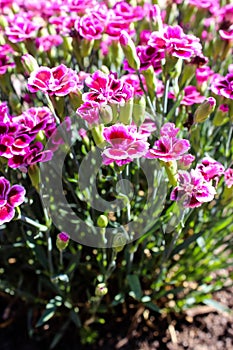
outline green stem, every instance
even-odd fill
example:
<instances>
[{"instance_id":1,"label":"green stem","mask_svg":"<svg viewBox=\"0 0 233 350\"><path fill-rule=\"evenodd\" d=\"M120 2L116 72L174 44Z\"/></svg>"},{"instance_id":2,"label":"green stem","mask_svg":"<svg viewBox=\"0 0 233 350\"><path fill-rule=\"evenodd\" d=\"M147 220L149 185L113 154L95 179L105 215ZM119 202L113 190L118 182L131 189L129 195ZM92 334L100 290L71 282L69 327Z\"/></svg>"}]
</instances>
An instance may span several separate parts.
<instances>
[{"instance_id":1,"label":"green stem","mask_svg":"<svg viewBox=\"0 0 233 350\"><path fill-rule=\"evenodd\" d=\"M163 99L163 122L164 124L164 120L166 113L167 115L168 99L168 94L170 82L170 80L169 76L166 76L165 81L165 87Z\"/></svg>"},{"instance_id":2,"label":"green stem","mask_svg":"<svg viewBox=\"0 0 233 350\"><path fill-rule=\"evenodd\" d=\"M35 227L39 229L40 231L45 232L48 230L48 227L37 222L29 218L24 216L25 215L20 215L18 218L18 220L24 221L23 222Z\"/></svg>"}]
</instances>

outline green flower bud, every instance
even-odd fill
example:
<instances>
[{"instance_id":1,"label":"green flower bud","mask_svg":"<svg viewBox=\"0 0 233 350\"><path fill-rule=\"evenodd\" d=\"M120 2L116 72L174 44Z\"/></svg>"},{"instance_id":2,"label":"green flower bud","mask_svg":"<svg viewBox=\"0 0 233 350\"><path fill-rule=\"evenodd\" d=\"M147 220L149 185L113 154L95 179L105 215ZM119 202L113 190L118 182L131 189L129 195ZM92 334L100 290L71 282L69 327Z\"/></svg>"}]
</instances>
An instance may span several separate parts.
<instances>
[{"instance_id":1,"label":"green flower bud","mask_svg":"<svg viewBox=\"0 0 233 350\"><path fill-rule=\"evenodd\" d=\"M28 174L30 178L32 184L39 193L41 179L40 175L40 171L39 167L35 164L31 165L30 165L28 169Z\"/></svg>"},{"instance_id":2,"label":"green flower bud","mask_svg":"<svg viewBox=\"0 0 233 350\"><path fill-rule=\"evenodd\" d=\"M99 283L96 287L95 291L95 295L99 297L101 297L107 294L108 292L108 288L107 288L105 283Z\"/></svg>"},{"instance_id":3,"label":"green flower bud","mask_svg":"<svg viewBox=\"0 0 233 350\"><path fill-rule=\"evenodd\" d=\"M131 124L132 120L133 104L133 100L131 99L127 101L126 101L124 105L120 106L119 121L124 124L127 125Z\"/></svg>"},{"instance_id":4,"label":"green flower bud","mask_svg":"<svg viewBox=\"0 0 233 350\"><path fill-rule=\"evenodd\" d=\"M227 104L223 104L219 106L214 116L213 123L216 126L220 126L228 122L229 118L229 106Z\"/></svg>"},{"instance_id":5,"label":"green flower bud","mask_svg":"<svg viewBox=\"0 0 233 350\"><path fill-rule=\"evenodd\" d=\"M103 129L104 125L102 124L100 124L96 126L91 129L92 136L96 145L101 148L103 148L105 143L105 140L103 136Z\"/></svg>"},{"instance_id":6,"label":"green flower bud","mask_svg":"<svg viewBox=\"0 0 233 350\"><path fill-rule=\"evenodd\" d=\"M140 60L137 54L135 45L128 33L124 30L123 30L120 35L119 40L121 47L127 60L130 67L136 70L139 70L140 66Z\"/></svg>"},{"instance_id":7,"label":"green flower bud","mask_svg":"<svg viewBox=\"0 0 233 350\"><path fill-rule=\"evenodd\" d=\"M94 40L92 40L82 39L80 42L80 51L81 57L86 57L90 55L94 44Z\"/></svg>"},{"instance_id":8,"label":"green flower bud","mask_svg":"<svg viewBox=\"0 0 233 350\"><path fill-rule=\"evenodd\" d=\"M138 127L143 123L145 119L146 101L144 96L136 96L134 97L133 114L133 120Z\"/></svg>"},{"instance_id":9,"label":"green flower bud","mask_svg":"<svg viewBox=\"0 0 233 350\"><path fill-rule=\"evenodd\" d=\"M211 97L209 97L200 105L198 107L194 114L194 123L201 123L205 121L210 115L213 111L215 107L216 103L216 102L215 98Z\"/></svg>"},{"instance_id":10,"label":"green flower bud","mask_svg":"<svg viewBox=\"0 0 233 350\"><path fill-rule=\"evenodd\" d=\"M195 73L196 67L194 64L185 64L182 74L181 81L179 85L182 90L185 86L188 86L192 79Z\"/></svg>"},{"instance_id":11,"label":"green flower bud","mask_svg":"<svg viewBox=\"0 0 233 350\"><path fill-rule=\"evenodd\" d=\"M22 64L25 69L29 74L34 71L38 69L39 67L39 66L36 60L32 55L28 54L24 54L21 58L21 60Z\"/></svg>"},{"instance_id":12,"label":"green flower bud","mask_svg":"<svg viewBox=\"0 0 233 350\"><path fill-rule=\"evenodd\" d=\"M78 107L80 107L83 102L82 99L82 95L80 91L81 90L76 90L74 93L74 91L69 93L69 98L71 105L75 111Z\"/></svg>"},{"instance_id":13,"label":"green flower bud","mask_svg":"<svg viewBox=\"0 0 233 350\"><path fill-rule=\"evenodd\" d=\"M57 248L61 251L62 251L67 247L69 243L70 237L66 232L61 232L57 235L56 244Z\"/></svg>"},{"instance_id":14,"label":"green flower bud","mask_svg":"<svg viewBox=\"0 0 233 350\"><path fill-rule=\"evenodd\" d=\"M127 244L127 238L125 234L121 232L115 235L113 239L112 246L115 250L117 252L119 252L123 250L125 245Z\"/></svg>"},{"instance_id":15,"label":"green flower bud","mask_svg":"<svg viewBox=\"0 0 233 350\"><path fill-rule=\"evenodd\" d=\"M98 227L102 228L106 228L108 224L108 218L104 215L100 215L97 220L97 223Z\"/></svg>"},{"instance_id":16,"label":"green flower bud","mask_svg":"<svg viewBox=\"0 0 233 350\"><path fill-rule=\"evenodd\" d=\"M6 17L7 16L0 15L0 27L2 27L4 29L8 27L8 23Z\"/></svg>"},{"instance_id":17,"label":"green flower bud","mask_svg":"<svg viewBox=\"0 0 233 350\"><path fill-rule=\"evenodd\" d=\"M113 112L111 106L107 105L105 105L100 108L100 115L101 119L103 122L103 123L107 124L112 122L113 116Z\"/></svg>"}]
</instances>

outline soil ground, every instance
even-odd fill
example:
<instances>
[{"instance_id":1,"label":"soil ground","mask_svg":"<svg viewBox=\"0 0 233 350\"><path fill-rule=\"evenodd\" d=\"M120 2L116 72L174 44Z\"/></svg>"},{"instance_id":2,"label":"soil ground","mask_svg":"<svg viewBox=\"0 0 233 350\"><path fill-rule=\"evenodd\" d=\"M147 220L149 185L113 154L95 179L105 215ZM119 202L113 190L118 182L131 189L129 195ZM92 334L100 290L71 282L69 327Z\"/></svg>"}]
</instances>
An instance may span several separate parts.
<instances>
[{"instance_id":1,"label":"soil ground","mask_svg":"<svg viewBox=\"0 0 233 350\"><path fill-rule=\"evenodd\" d=\"M216 311L213 307L203 305L190 309L184 315L171 315L170 319L160 317L148 318L139 307L132 317L115 317L100 329L100 338L95 344L89 345L83 345L79 343L78 339L68 334L54 350L118 350L181 350L185 349L192 350L233 350L233 315L220 311ZM8 317L9 307L6 306L6 298L0 295L0 350L49 350L49 344L46 338L41 340L29 339L27 328L27 314L21 307ZM225 305L233 311L233 287L214 293L214 299ZM7 305L10 305L11 300L9 298Z\"/></svg>"}]
</instances>

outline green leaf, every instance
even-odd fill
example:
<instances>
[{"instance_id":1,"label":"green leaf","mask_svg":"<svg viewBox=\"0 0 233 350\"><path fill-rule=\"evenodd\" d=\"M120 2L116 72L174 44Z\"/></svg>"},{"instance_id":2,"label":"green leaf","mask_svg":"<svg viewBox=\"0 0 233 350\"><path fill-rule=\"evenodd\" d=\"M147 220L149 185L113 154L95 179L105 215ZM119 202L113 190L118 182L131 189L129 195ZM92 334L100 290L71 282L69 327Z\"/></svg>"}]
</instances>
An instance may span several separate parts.
<instances>
[{"instance_id":1,"label":"green leaf","mask_svg":"<svg viewBox=\"0 0 233 350\"><path fill-rule=\"evenodd\" d=\"M152 302L145 302L144 305L151 310L156 312L161 313L160 309L157 305Z\"/></svg>"},{"instance_id":2,"label":"green leaf","mask_svg":"<svg viewBox=\"0 0 233 350\"><path fill-rule=\"evenodd\" d=\"M39 327L43 325L44 324L54 316L55 312L57 307L54 305L44 311L42 315L36 324L36 327Z\"/></svg>"},{"instance_id":3,"label":"green leaf","mask_svg":"<svg viewBox=\"0 0 233 350\"><path fill-rule=\"evenodd\" d=\"M133 274L129 275L127 275L127 279L131 290L129 294L129 295L138 300L140 300L141 299L143 295L139 278L137 275Z\"/></svg>"},{"instance_id":4,"label":"green leaf","mask_svg":"<svg viewBox=\"0 0 233 350\"><path fill-rule=\"evenodd\" d=\"M77 328L81 328L81 322L79 317L77 313L78 312L76 312L73 310L71 310L70 313L70 319L73 321Z\"/></svg>"},{"instance_id":5,"label":"green leaf","mask_svg":"<svg viewBox=\"0 0 233 350\"><path fill-rule=\"evenodd\" d=\"M211 299L204 299L203 302L205 304L209 306L215 307L214 308L218 311L223 312L225 312L229 314L233 315L233 311L226 306L215 300Z\"/></svg>"}]
</instances>

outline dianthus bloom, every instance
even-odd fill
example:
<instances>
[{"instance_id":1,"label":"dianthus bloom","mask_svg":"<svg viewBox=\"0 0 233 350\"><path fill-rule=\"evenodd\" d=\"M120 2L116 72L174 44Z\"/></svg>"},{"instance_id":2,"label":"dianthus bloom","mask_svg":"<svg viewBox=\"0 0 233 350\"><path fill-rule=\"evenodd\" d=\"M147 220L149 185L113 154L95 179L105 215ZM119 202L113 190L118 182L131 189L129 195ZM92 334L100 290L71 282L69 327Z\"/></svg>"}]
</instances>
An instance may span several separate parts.
<instances>
[{"instance_id":1,"label":"dianthus bloom","mask_svg":"<svg viewBox=\"0 0 233 350\"><path fill-rule=\"evenodd\" d=\"M109 147L105 148L102 153L103 159L103 164L107 165L113 162L120 166L132 162L134 159L139 158L145 155L148 149L149 145L146 141L141 135L137 135L137 132L135 132L135 128L121 124L117 124L104 129L103 135L105 139L109 144Z\"/></svg>"},{"instance_id":2,"label":"dianthus bloom","mask_svg":"<svg viewBox=\"0 0 233 350\"><path fill-rule=\"evenodd\" d=\"M92 101L96 102L100 105L111 103L115 104L119 103L121 104L133 97L134 93L134 88L129 84L118 78L116 73L111 73L108 75L98 70L91 75L93 76L86 77L85 84L90 88L90 92L84 93L82 96L84 102L92 102Z\"/></svg>"},{"instance_id":3,"label":"dianthus bloom","mask_svg":"<svg viewBox=\"0 0 233 350\"><path fill-rule=\"evenodd\" d=\"M12 220L15 214L15 207L16 207L24 202L25 198L25 190L22 186L18 185L15 185L11 186L9 181L4 177L0 177L0 225L1 225Z\"/></svg>"},{"instance_id":4,"label":"dianthus bloom","mask_svg":"<svg viewBox=\"0 0 233 350\"><path fill-rule=\"evenodd\" d=\"M104 31L104 26L102 22L97 16L98 14L95 15L94 11L91 15L86 15L77 19L74 25L75 28L79 35L84 38L88 40L99 39L101 39L103 31Z\"/></svg>"},{"instance_id":5,"label":"dianthus bloom","mask_svg":"<svg viewBox=\"0 0 233 350\"><path fill-rule=\"evenodd\" d=\"M218 162L210 157L205 157L204 159L203 157L201 164L199 164L198 163L197 168L205 179L207 181L215 180L218 182L219 177L224 174L224 166L219 162Z\"/></svg>"},{"instance_id":6,"label":"dianthus bloom","mask_svg":"<svg viewBox=\"0 0 233 350\"><path fill-rule=\"evenodd\" d=\"M15 66L15 64L11 58L4 54L1 54L0 52L0 75L4 75L7 72L8 68L14 68Z\"/></svg>"},{"instance_id":7,"label":"dianthus bloom","mask_svg":"<svg viewBox=\"0 0 233 350\"><path fill-rule=\"evenodd\" d=\"M51 69L50 68L41 66L36 70L32 72L28 80L28 88L30 92L34 92L41 91L50 95L63 96L68 94L73 91L77 91L78 81L78 77L75 71L67 67L63 64L58 66Z\"/></svg>"},{"instance_id":8,"label":"dianthus bloom","mask_svg":"<svg viewBox=\"0 0 233 350\"><path fill-rule=\"evenodd\" d=\"M184 33L182 28L178 25L174 26L169 26L165 27L162 33L156 31L151 33L150 39L147 44L158 49L164 50L169 54L175 57L184 59L188 59L193 56L200 55L202 51L202 47L200 43L200 39L193 35Z\"/></svg>"},{"instance_id":9,"label":"dianthus bloom","mask_svg":"<svg viewBox=\"0 0 233 350\"><path fill-rule=\"evenodd\" d=\"M157 158L166 162L177 160L181 159L184 155L190 148L190 144L188 140L184 139L178 139L176 136L180 128L175 128L175 125L172 123L167 123L162 126L160 133L161 137L155 142L153 147L147 152L146 157L152 159Z\"/></svg>"},{"instance_id":10,"label":"dianthus bloom","mask_svg":"<svg viewBox=\"0 0 233 350\"><path fill-rule=\"evenodd\" d=\"M228 98L233 99L233 73L230 73L225 76L226 77L217 76L217 78L212 81L211 88L212 92L213 92L218 95Z\"/></svg>"},{"instance_id":11,"label":"dianthus bloom","mask_svg":"<svg viewBox=\"0 0 233 350\"><path fill-rule=\"evenodd\" d=\"M233 168L229 168L225 171L224 175L224 179L227 187L229 188L233 186Z\"/></svg>"},{"instance_id":12,"label":"dianthus bloom","mask_svg":"<svg viewBox=\"0 0 233 350\"><path fill-rule=\"evenodd\" d=\"M63 41L62 37L59 35L48 35L44 36L36 38L35 42L36 46L39 50L43 52L44 51L49 51L54 47L61 45Z\"/></svg>"},{"instance_id":13,"label":"dianthus bloom","mask_svg":"<svg viewBox=\"0 0 233 350\"><path fill-rule=\"evenodd\" d=\"M36 36L36 31L42 26L32 22L32 21L24 17L17 16L12 21L9 27L6 28L5 33L8 38L12 43L16 43L25 41L26 39L30 39Z\"/></svg>"},{"instance_id":14,"label":"dianthus bloom","mask_svg":"<svg viewBox=\"0 0 233 350\"><path fill-rule=\"evenodd\" d=\"M178 185L173 190L171 194L170 199L176 201L182 201L183 206L187 208L192 208L201 206L204 202L209 202L213 199L216 192L215 188L211 184L211 183L205 180L201 173L197 170L191 169L191 172L179 170L178 175Z\"/></svg>"}]
</instances>

